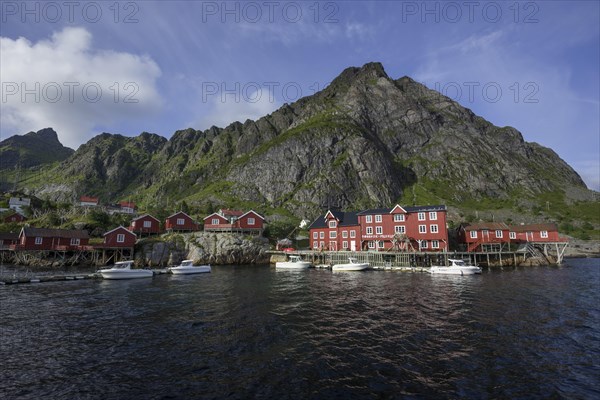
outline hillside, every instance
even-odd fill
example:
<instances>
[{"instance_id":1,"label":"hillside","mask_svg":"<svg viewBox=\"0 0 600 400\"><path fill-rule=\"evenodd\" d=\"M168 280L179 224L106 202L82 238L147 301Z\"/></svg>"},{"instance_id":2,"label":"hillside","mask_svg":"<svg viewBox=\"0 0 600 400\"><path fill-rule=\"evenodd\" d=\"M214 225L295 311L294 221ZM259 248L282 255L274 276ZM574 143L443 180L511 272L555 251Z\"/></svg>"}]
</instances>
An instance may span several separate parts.
<instances>
[{"instance_id":1,"label":"hillside","mask_svg":"<svg viewBox=\"0 0 600 400\"><path fill-rule=\"evenodd\" d=\"M497 127L450 99L406 77L395 80L387 76L381 64L372 62L361 68L347 68L323 91L301 99L255 121L236 122L223 129L214 127L205 131L189 129L176 132L169 140L146 132L135 138L105 133L92 139L59 165L33 174L23 181L22 188L41 197L69 199L83 194L98 195L106 202L128 197L151 209L181 201L202 209L224 206L254 208L267 214L298 218L312 218L328 207L351 209L385 206L399 202L405 204L445 203L463 217L477 211L496 210L510 216L525 214L537 219L553 218L559 221L585 218L595 194L588 190L579 175L552 150L534 143L525 142L520 132L512 127ZM571 204L572 216L560 208Z\"/></svg>"},{"instance_id":2,"label":"hillside","mask_svg":"<svg viewBox=\"0 0 600 400\"><path fill-rule=\"evenodd\" d=\"M55 131L51 128L47 128L34 132L30 132L22 136L16 135L8 138L0 142L0 170L14 169L15 167L28 168L41 165L65 160L74 153L74 150L66 147L61 144Z\"/></svg>"}]
</instances>

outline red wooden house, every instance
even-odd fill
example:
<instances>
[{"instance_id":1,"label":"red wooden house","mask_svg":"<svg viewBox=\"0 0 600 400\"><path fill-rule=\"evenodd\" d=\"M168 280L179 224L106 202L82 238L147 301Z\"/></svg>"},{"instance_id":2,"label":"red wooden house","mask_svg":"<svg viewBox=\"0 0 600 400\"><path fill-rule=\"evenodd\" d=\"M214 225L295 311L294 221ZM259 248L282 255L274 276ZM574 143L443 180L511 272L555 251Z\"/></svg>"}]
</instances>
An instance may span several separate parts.
<instances>
[{"instance_id":1,"label":"red wooden house","mask_svg":"<svg viewBox=\"0 0 600 400\"><path fill-rule=\"evenodd\" d=\"M21 214L17 212L7 216L3 219L4 223L19 223L25 221L27 218Z\"/></svg>"},{"instance_id":2,"label":"red wooden house","mask_svg":"<svg viewBox=\"0 0 600 400\"><path fill-rule=\"evenodd\" d=\"M317 218L309 227L311 246L312 250L322 250L339 251L344 250L357 251L360 249L361 235L361 230L356 212L345 212L329 210L325 215Z\"/></svg>"},{"instance_id":3,"label":"red wooden house","mask_svg":"<svg viewBox=\"0 0 600 400\"><path fill-rule=\"evenodd\" d=\"M226 232L249 233L261 235L264 229L264 218L260 215L252 210L244 213L243 211L231 210L223 209L204 218L204 230L207 232Z\"/></svg>"},{"instance_id":4,"label":"red wooden house","mask_svg":"<svg viewBox=\"0 0 600 400\"><path fill-rule=\"evenodd\" d=\"M511 242L516 243L534 242L539 243L557 243L568 242L567 238L560 238L557 225L552 223L544 223L542 224L538 224L518 225L510 227L510 236Z\"/></svg>"},{"instance_id":5,"label":"red wooden house","mask_svg":"<svg viewBox=\"0 0 600 400\"><path fill-rule=\"evenodd\" d=\"M170 231L190 231L190 232L199 230L199 225L189 215L182 211L180 211L166 218L165 225L165 230Z\"/></svg>"},{"instance_id":6,"label":"red wooden house","mask_svg":"<svg viewBox=\"0 0 600 400\"><path fill-rule=\"evenodd\" d=\"M23 227L21 231L16 249L21 250L48 250L69 251L85 249L88 245L89 241L89 236L86 230L72 230Z\"/></svg>"},{"instance_id":7,"label":"red wooden house","mask_svg":"<svg viewBox=\"0 0 600 400\"><path fill-rule=\"evenodd\" d=\"M137 239L137 235L129 230L122 226L120 226L110 231L105 233L102 248L130 248L134 247Z\"/></svg>"},{"instance_id":8,"label":"red wooden house","mask_svg":"<svg viewBox=\"0 0 600 400\"><path fill-rule=\"evenodd\" d=\"M97 197L85 196L81 196L79 205L82 207L94 207L98 206L99 202L99 198Z\"/></svg>"},{"instance_id":9,"label":"red wooden house","mask_svg":"<svg viewBox=\"0 0 600 400\"><path fill-rule=\"evenodd\" d=\"M134 233L145 234L156 234L160 233L160 221L156 218L149 214L144 214L132 220L128 230Z\"/></svg>"},{"instance_id":10,"label":"red wooden house","mask_svg":"<svg viewBox=\"0 0 600 400\"><path fill-rule=\"evenodd\" d=\"M11 246L15 246L18 242L19 235L18 233L8 232L0 232L0 250L6 250L10 248Z\"/></svg>"},{"instance_id":11,"label":"red wooden house","mask_svg":"<svg viewBox=\"0 0 600 400\"><path fill-rule=\"evenodd\" d=\"M501 248L505 245L510 243L511 239L509 234L510 230L506 224L501 222L482 222L484 223L463 224L459 227L458 236L459 242L467 245L467 251L470 252L478 250L480 251L484 251L491 247L488 245L494 245Z\"/></svg>"}]
</instances>

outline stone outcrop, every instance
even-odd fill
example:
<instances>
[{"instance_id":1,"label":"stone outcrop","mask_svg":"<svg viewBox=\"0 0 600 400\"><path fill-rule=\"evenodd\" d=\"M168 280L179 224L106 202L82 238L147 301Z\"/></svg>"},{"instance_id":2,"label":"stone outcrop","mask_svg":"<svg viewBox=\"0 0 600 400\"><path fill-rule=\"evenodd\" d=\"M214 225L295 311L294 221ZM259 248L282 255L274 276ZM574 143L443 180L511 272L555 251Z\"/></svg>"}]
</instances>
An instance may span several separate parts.
<instances>
[{"instance_id":1,"label":"stone outcrop","mask_svg":"<svg viewBox=\"0 0 600 400\"><path fill-rule=\"evenodd\" d=\"M136 247L135 260L138 265L154 267L161 267L175 265L185 259L192 259L199 263L215 265L244 264L263 264L269 262L269 255L266 253L269 249L268 239L263 238L224 233L215 233L197 232L182 234L168 234L161 237L142 240Z\"/></svg>"}]
</instances>

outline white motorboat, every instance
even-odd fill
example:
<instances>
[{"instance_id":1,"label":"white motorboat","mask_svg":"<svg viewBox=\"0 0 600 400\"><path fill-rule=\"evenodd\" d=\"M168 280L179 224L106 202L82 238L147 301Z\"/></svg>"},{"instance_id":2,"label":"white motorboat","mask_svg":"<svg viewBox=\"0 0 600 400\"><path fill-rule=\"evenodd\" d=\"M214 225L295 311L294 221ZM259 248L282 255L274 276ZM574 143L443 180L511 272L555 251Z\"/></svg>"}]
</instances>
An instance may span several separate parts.
<instances>
[{"instance_id":1,"label":"white motorboat","mask_svg":"<svg viewBox=\"0 0 600 400\"><path fill-rule=\"evenodd\" d=\"M297 270L301 270L308 269L311 264L309 261L303 261L300 256L290 255L288 261L282 262L276 262L275 266L277 270L278 269Z\"/></svg>"},{"instance_id":2,"label":"white motorboat","mask_svg":"<svg viewBox=\"0 0 600 400\"><path fill-rule=\"evenodd\" d=\"M101 269L100 273L104 279L124 279L147 278L153 276L153 271L144 269L132 269L133 261L124 261L120 262L116 262L111 268L107 269Z\"/></svg>"},{"instance_id":3,"label":"white motorboat","mask_svg":"<svg viewBox=\"0 0 600 400\"><path fill-rule=\"evenodd\" d=\"M210 265L194 265L194 260L183 260L179 266L169 268L169 271L173 274L188 274L207 273L212 271Z\"/></svg>"},{"instance_id":4,"label":"white motorboat","mask_svg":"<svg viewBox=\"0 0 600 400\"><path fill-rule=\"evenodd\" d=\"M349 263L341 264L336 264L332 266L332 271L358 271L365 270L369 267L369 263L361 263L357 262L355 258L349 257Z\"/></svg>"},{"instance_id":5,"label":"white motorboat","mask_svg":"<svg viewBox=\"0 0 600 400\"><path fill-rule=\"evenodd\" d=\"M452 259L448 259L450 266L432 266L429 271L432 274L445 274L462 275L466 275L481 274L482 271L481 268L473 265L468 265L464 260Z\"/></svg>"}]
</instances>

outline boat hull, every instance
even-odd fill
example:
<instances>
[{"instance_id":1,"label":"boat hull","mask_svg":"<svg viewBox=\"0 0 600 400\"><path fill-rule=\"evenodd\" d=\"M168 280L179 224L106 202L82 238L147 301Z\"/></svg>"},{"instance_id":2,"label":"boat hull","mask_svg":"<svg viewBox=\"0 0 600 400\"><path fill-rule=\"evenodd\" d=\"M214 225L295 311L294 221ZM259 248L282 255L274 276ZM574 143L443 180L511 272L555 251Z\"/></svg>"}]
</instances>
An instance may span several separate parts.
<instances>
[{"instance_id":1,"label":"boat hull","mask_svg":"<svg viewBox=\"0 0 600 400\"><path fill-rule=\"evenodd\" d=\"M141 270L143 269L135 270L117 270L107 269L105 270L100 270L100 273L104 279L115 280L130 279L145 278L149 278L153 276L153 271L149 270Z\"/></svg>"},{"instance_id":2,"label":"boat hull","mask_svg":"<svg viewBox=\"0 0 600 400\"><path fill-rule=\"evenodd\" d=\"M174 267L170 268L170 272L175 275L186 275L190 274L209 273L211 272L211 267L209 266L185 266L183 267Z\"/></svg>"},{"instance_id":3,"label":"boat hull","mask_svg":"<svg viewBox=\"0 0 600 400\"><path fill-rule=\"evenodd\" d=\"M369 266L370 265L365 263L361 263L359 264L337 264L332 266L332 271L359 271L366 270Z\"/></svg>"},{"instance_id":4,"label":"boat hull","mask_svg":"<svg viewBox=\"0 0 600 400\"><path fill-rule=\"evenodd\" d=\"M310 262L306 262L302 261L303 262L277 262L275 265L276 269L297 270L304 270L309 268L310 266Z\"/></svg>"},{"instance_id":5,"label":"boat hull","mask_svg":"<svg viewBox=\"0 0 600 400\"><path fill-rule=\"evenodd\" d=\"M429 272L432 274L460 275L468 275L481 274L482 271L480 267L470 266L459 267L455 266L448 267L435 266L431 267Z\"/></svg>"}]
</instances>

